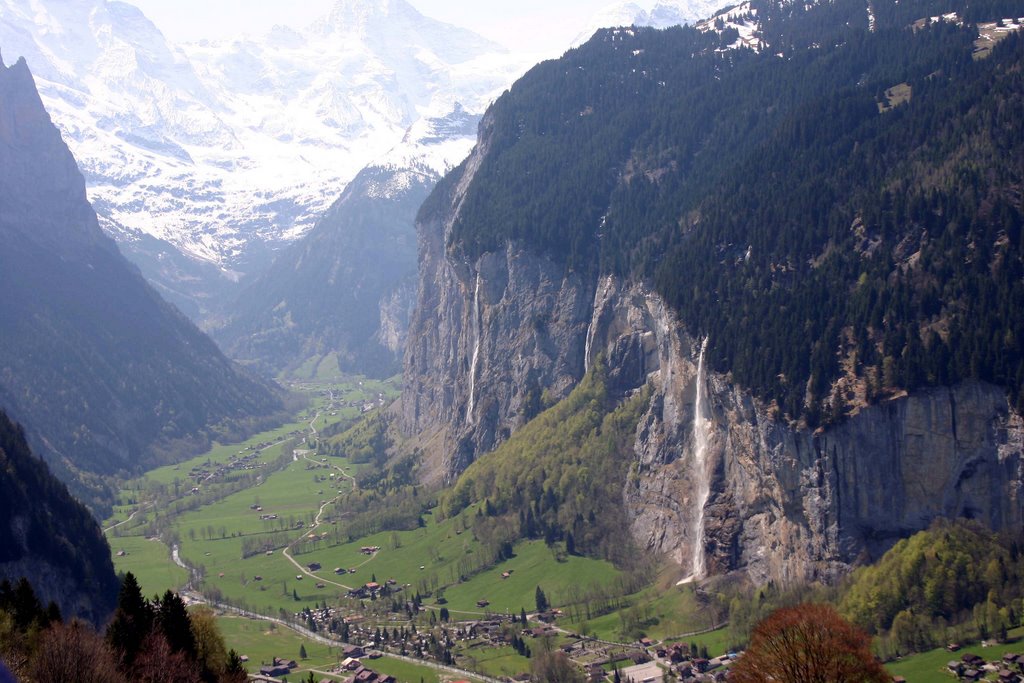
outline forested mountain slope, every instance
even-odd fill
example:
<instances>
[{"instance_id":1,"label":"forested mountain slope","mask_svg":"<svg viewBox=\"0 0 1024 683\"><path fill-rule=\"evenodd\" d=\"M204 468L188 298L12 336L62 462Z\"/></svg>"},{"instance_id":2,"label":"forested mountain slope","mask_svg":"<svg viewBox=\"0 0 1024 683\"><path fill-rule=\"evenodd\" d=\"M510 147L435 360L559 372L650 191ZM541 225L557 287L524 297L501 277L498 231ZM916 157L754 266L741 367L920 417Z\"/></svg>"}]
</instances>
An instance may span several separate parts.
<instances>
[{"instance_id":1,"label":"forested mountain slope","mask_svg":"<svg viewBox=\"0 0 1024 683\"><path fill-rule=\"evenodd\" d=\"M22 430L0 410L0 516L0 578L15 584L23 577L28 577L36 591L44 601L57 603L65 617L77 616L102 624L113 610L119 586L113 567L109 547L97 523L88 512L48 470L45 464L31 453Z\"/></svg>"},{"instance_id":2,"label":"forested mountain slope","mask_svg":"<svg viewBox=\"0 0 1024 683\"><path fill-rule=\"evenodd\" d=\"M490 111L489 154L477 172L448 239L448 248L471 260L512 238L591 278L609 273L650 281L696 335L708 337L711 363L796 418L805 416L816 425L846 362L874 400L884 391L950 383L975 376L1006 387L1017 404L1024 375L1024 284L1021 280L1021 181L1024 175L1020 41L1016 34L989 59L971 59L978 31L970 20L999 18L1004 8L915 2L877 8L871 32L863 4L838 2L792 17L793 5L750 4L751 15L760 17L762 51L718 48L734 42L729 30L609 31L559 61L541 64ZM912 29L913 20L960 9L967 25L950 20Z\"/></svg>"},{"instance_id":3,"label":"forested mountain slope","mask_svg":"<svg viewBox=\"0 0 1024 683\"><path fill-rule=\"evenodd\" d=\"M568 395L600 353L607 355L609 392L622 397L651 382L655 393L636 431L632 468L623 492L634 537L644 547L670 554L688 575L744 568L758 581L834 577L939 517L973 516L998 529L1024 519L1017 491L1022 453L1021 384L1024 380L1022 248L1024 157L1024 44L1014 3L921 1L872 3L746 2L695 28L608 30L559 59L537 65L487 112L474 153L442 181L420 211L420 289L410 331L401 427L424 456L426 480L450 480L525 424L539 392L553 401Z\"/></svg>"}]
</instances>

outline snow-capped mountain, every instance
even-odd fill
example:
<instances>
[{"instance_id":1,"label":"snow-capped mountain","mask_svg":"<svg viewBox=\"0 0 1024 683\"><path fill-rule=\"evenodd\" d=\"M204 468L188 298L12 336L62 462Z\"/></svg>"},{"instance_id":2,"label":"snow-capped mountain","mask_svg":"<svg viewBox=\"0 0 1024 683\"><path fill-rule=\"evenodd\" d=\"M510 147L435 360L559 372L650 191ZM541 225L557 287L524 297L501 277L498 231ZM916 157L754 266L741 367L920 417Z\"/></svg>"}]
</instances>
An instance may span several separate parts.
<instances>
[{"instance_id":1,"label":"snow-capped mountain","mask_svg":"<svg viewBox=\"0 0 1024 683\"><path fill-rule=\"evenodd\" d=\"M44 101L87 176L90 197L105 227L164 293L180 304L189 297L205 308L211 271L231 281L264 269L277 249L305 233L359 170L394 147L419 119L445 116L460 107L478 113L530 63L471 32L429 19L403 0L340 0L328 17L302 29L277 27L264 36L175 47L138 9L127 3L102 0L0 0L0 47L9 60L25 55ZM208 265L182 263L179 252Z\"/></svg>"},{"instance_id":2,"label":"snow-capped mountain","mask_svg":"<svg viewBox=\"0 0 1024 683\"><path fill-rule=\"evenodd\" d=\"M475 141L480 116L457 106L445 117L419 119L407 132L403 140L384 156L361 171L309 233L280 253L274 263L241 291L222 319L210 325L210 333L233 358L272 374L332 355L341 370L388 377L399 369L410 312L414 300L417 253L415 215L441 176L468 155Z\"/></svg>"},{"instance_id":3,"label":"snow-capped mountain","mask_svg":"<svg viewBox=\"0 0 1024 683\"><path fill-rule=\"evenodd\" d=\"M608 5L593 15L585 28L577 36L572 46L578 46L590 39L598 29L627 26L648 26L660 29L682 24L693 24L700 20L710 17L718 10L728 4L728 0L677 0L656 2L652 5L648 3L643 6L634 2L619 2Z\"/></svg>"}]
</instances>

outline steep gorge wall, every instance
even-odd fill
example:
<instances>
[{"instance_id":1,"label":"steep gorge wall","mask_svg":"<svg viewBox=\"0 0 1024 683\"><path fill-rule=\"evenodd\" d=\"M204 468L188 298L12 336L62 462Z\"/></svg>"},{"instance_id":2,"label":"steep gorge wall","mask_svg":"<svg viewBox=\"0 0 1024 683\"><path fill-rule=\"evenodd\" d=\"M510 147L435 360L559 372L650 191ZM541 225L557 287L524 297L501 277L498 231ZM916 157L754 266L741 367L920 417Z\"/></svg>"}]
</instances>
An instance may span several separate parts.
<instances>
[{"instance_id":1,"label":"steep gorge wall","mask_svg":"<svg viewBox=\"0 0 1024 683\"><path fill-rule=\"evenodd\" d=\"M642 285L607 276L589 280L514 243L471 262L446 244L463 195L486 150L486 121L480 143L438 207L420 216L420 284L405 360L405 392L399 408L401 428L423 455L423 477L429 481L451 481L475 459L489 452L526 421L535 392L543 390L551 401L566 396L599 353L605 354L613 390L625 395L651 381L656 390L649 409L638 426L631 473L622 495L639 545L679 562L681 578L691 573L695 554L702 550L699 574L744 569L755 582L837 578L858 560L878 556L899 538L926 527L936 517L971 516L999 529L1024 522L1023 483L1024 421L1011 410L1001 389L976 382L922 391L865 408L839 425L817 434L793 425L724 375L698 372L701 340L694 338L658 295ZM705 430L704 468L697 467L695 426ZM698 382L705 382L700 422L694 422ZM705 498L700 491L702 479L710 491Z\"/></svg>"}]
</instances>

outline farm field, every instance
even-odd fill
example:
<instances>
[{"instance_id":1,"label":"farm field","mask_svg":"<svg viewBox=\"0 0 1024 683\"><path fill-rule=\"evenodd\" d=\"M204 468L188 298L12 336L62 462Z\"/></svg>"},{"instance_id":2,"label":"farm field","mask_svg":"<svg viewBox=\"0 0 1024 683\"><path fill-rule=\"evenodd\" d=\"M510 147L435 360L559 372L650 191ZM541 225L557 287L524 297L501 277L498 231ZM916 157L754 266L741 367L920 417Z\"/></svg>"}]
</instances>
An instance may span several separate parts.
<instances>
[{"instance_id":1,"label":"farm field","mask_svg":"<svg viewBox=\"0 0 1024 683\"><path fill-rule=\"evenodd\" d=\"M322 502L337 496L339 488L330 488L329 469L317 466L303 458L291 463L282 471L271 474L261 485L236 493L217 503L182 515L174 522L174 529L180 538L180 553L184 560L201 569L205 576L204 589L216 588L219 595L235 604L265 613L275 614L282 610L293 612L301 607L340 597L348 589L331 583L327 589L318 589L314 578L295 579L301 572L281 554L283 545L312 532L311 524ZM243 559L243 542L273 541L276 537L281 539L273 550L256 552ZM350 490L351 483L344 479L339 490ZM260 519L261 515L278 515L277 519ZM328 477L328 481L314 481L314 477ZM330 533L331 525L320 525ZM259 506L263 511L253 510L252 506ZM302 530L294 529L301 521Z\"/></svg>"},{"instance_id":2,"label":"farm field","mask_svg":"<svg viewBox=\"0 0 1024 683\"><path fill-rule=\"evenodd\" d=\"M270 663L274 657L297 660L301 669L316 668L324 668L335 665L339 660L340 648L331 647L301 636L291 629L269 622L233 616L222 616L217 619L218 626L229 647L235 649L238 654L248 656L247 669L251 672L258 672L261 665ZM300 659L300 647L306 649L307 659Z\"/></svg>"},{"instance_id":3,"label":"farm field","mask_svg":"<svg viewBox=\"0 0 1024 683\"><path fill-rule=\"evenodd\" d=\"M987 661L997 660L1007 653L1024 654L1024 627L1009 630L1009 642L984 648L977 644L966 646L958 652L950 652L943 647L910 656L885 664L886 670L894 676L903 676L908 682L957 680L946 668L947 662L960 659L962 655L969 652L982 657ZM996 672L990 672L983 680L999 680Z\"/></svg>"},{"instance_id":4,"label":"farm field","mask_svg":"<svg viewBox=\"0 0 1024 683\"><path fill-rule=\"evenodd\" d=\"M443 587L444 606L454 613L514 612L534 610L536 589L539 584L555 604L572 584L603 583L614 579L619 573L610 563L576 556L556 561L552 552L542 541L522 541L514 545L514 557L459 582L464 560L481 551L481 545L467 526L477 510L471 508L454 518L438 522L433 515L424 515L424 527L412 531L382 532L342 545L296 556L303 565L315 561L324 566L323 573L329 575L334 567L356 568L358 573L334 577L342 582L360 585L375 576L379 580L392 579L422 594L433 593ZM380 546L380 550L371 558L360 551L367 546ZM477 605L482 599L488 602L485 609ZM425 604L438 604L435 596Z\"/></svg>"},{"instance_id":5,"label":"farm field","mask_svg":"<svg viewBox=\"0 0 1024 683\"><path fill-rule=\"evenodd\" d=\"M310 404L291 423L257 435L240 444L220 444L190 461L156 470L127 484L108 526L108 534L119 570L136 573L146 596L185 587L189 573L174 562L170 548L203 579L190 587L216 602L225 602L269 616L290 618L304 608L338 604L365 616L370 626L386 618L384 605L364 605L346 595L372 580L406 590L399 602L421 596L425 610L417 619L422 627L446 608L454 621L535 611L538 585L554 607L566 604L584 588L613 585L623 574L608 562L567 554L559 542L550 547L540 540L519 541L501 550L505 559L494 562L497 547L477 506L470 506L454 517L441 518L436 507L424 511L418 529L380 532L352 540L343 531L350 508L337 508L333 501L353 491L356 477L373 465L355 465L345 457L319 455L307 443L311 436L336 434L371 406L376 407L397 392L398 379L380 382L355 379L329 385L321 380L293 381L291 388L310 395ZM308 655L297 672L314 671L317 676L339 660L337 649L310 641L298 632L270 622L231 616L219 619L228 645L249 657L250 671L276 656L298 659L301 645ZM509 647L474 641L472 648L455 647L460 664L496 677L528 672L530 661ZM389 658L374 661L375 668L403 680L447 682L451 677L430 666ZM590 627L616 639L620 616L614 614L594 620ZM168 544L146 538L158 535Z\"/></svg>"},{"instance_id":6,"label":"farm field","mask_svg":"<svg viewBox=\"0 0 1024 683\"><path fill-rule=\"evenodd\" d=\"M634 640L642 635L657 641L668 640L681 640L707 646L712 657L725 653L729 647L727 630L722 628L697 635L678 638L680 635L711 628L716 626L696 599L692 585L682 585L665 588L649 588L625 599L628 604L621 609L589 619L572 611L559 621L559 625L569 630L586 633L604 640L627 642Z\"/></svg>"},{"instance_id":7,"label":"farm field","mask_svg":"<svg viewBox=\"0 0 1024 683\"><path fill-rule=\"evenodd\" d=\"M161 594L168 589L176 590L183 586L188 578L187 571L171 562L169 549L157 539L148 539L142 536L124 536L110 539L111 550L114 554L114 565L117 572L131 572L136 576L144 596L151 597L157 594ZM123 557L117 554L122 551L126 554Z\"/></svg>"}]
</instances>

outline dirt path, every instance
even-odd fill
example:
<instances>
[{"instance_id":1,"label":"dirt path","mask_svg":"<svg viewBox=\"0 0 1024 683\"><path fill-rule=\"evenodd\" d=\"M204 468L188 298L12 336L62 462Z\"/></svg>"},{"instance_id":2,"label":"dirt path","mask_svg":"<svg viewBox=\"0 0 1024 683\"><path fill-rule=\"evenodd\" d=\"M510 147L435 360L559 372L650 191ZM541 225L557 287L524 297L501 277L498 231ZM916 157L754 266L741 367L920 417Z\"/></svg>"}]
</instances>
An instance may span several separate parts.
<instances>
[{"instance_id":1,"label":"dirt path","mask_svg":"<svg viewBox=\"0 0 1024 683\"><path fill-rule=\"evenodd\" d=\"M102 530L104 534L133 520L136 515L150 505L150 503L146 503L136 508L129 517L122 521L114 524Z\"/></svg>"}]
</instances>

